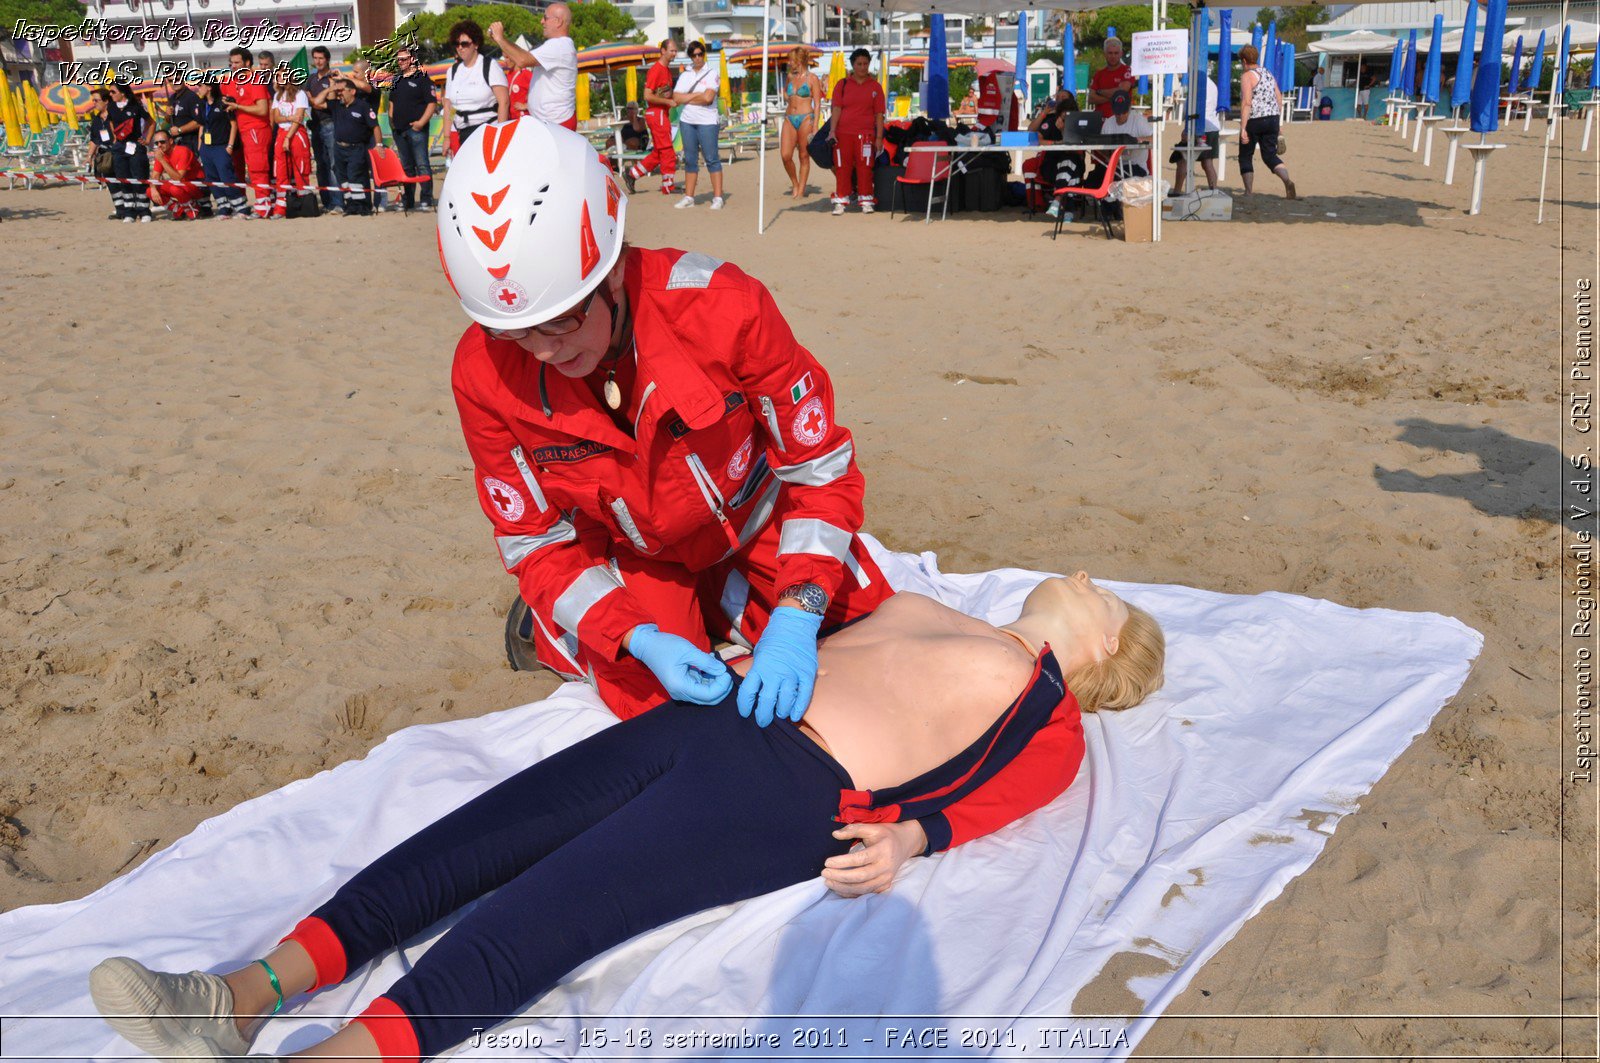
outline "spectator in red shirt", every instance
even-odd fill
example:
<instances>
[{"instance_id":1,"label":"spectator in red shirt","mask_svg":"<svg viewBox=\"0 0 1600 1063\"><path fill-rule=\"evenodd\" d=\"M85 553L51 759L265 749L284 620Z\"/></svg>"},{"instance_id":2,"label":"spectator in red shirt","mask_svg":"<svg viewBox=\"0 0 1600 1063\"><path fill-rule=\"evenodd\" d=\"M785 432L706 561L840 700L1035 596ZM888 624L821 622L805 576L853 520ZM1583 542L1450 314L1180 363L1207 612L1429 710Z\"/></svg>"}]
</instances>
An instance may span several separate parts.
<instances>
[{"instance_id":1,"label":"spectator in red shirt","mask_svg":"<svg viewBox=\"0 0 1600 1063\"><path fill-rule=\"evenodd\" d=\"M872 214L875 209L873 171L875 159L882 149L886 101L880 83L868 73L872 54L864 48L859 48L851 54L851 73L836 85L832 98L832 124L829 137L834 146L834 169L836 177L833 213L836 217L846 212L852 190L852 180L863 213Z\"/></svg>"},{"instance_id":2,"label":"spectator in red shirt","mask_svg":"<svg viewBox=\"0 0 1600 1063\"><path fill-rule=\"evenodd\" d=\"M155 134L151 144L150 157L152 183L148 192L151 202L158 206L166 206L173 220L194 220L197 216L195 202L202 193L202 169L194 152L185 145L174 143L169 130L163 129Z\"/></svg>"},{"instance_id":3,"label":"spectator in red shirt","mask_svg":"<svg viewBox=\"0 0 1600 1063\"><path fill-rule=\"evenodd\" d=\"M227 100L226 105L235 117L238 140L254 198L255 215L266 218L271 204L270 158L272 150L272 135L269 115L270 91L257 72L251 70L252 52L242 47L234 47L229 54L230 73L224 79L222 90Z\"/></svg>"},{"instance_id":4,"label":"spectator in red shirt","mask_svg":"<svg viewBox=\"0 0 1600 1063\"><path fill-rule=\"evenodd\" d=\"M1102 117L1107 118L1112 116L1111 100L1112 94L1120 89L1132 94L1136 87L1136 80L1130 67L1123 62L1123 45L1120 39L1111 36L1104 44L1105 67L1091 76L1088 104L1097 109Z\"/></svg>"},{"instance_id":5,"label":"spectator in red shirt","mask_svg":"<svg viewBox=\"0 0 1600 1063\"><path fill-rule=\"evenodd\" d=\"M677 53L677 44L672 38L661 40L658 60L647 73L644 90L646 123L651 135L651 151L631 167L622 170L623 178L630 195L636 191L636 182L659 166L662 177L660 192L669 196L675 192L676 156L674 149L671 117L675 79L670 67Z\"/></svg>"}]
</instances>

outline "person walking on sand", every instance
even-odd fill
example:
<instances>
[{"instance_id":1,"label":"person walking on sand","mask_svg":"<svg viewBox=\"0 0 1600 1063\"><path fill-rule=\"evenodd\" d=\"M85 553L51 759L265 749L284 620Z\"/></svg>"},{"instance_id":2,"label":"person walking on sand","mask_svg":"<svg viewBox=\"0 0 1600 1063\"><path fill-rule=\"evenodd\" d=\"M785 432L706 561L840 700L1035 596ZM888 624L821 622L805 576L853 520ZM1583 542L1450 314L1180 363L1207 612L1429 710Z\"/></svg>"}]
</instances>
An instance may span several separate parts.
<instances>
[{"instance_id":1,"label":"person walking on sand","mask_svg":"<svg viewBox=\"0 0 1600 1063\"><path fill-rule=\"evenodd\" d=\"M1254 46L1246 45L1241 48L1239 55L1243 70L1241 77L1241 116L1239 166L1246 196L1253 192L1255 149L1260 146L1263 161L1284 183L1286 199L1297 199L1296 188L1278 152L1278 143L1281 107L1281 91L1272 73L1259 65L1259 53Z\"/></svg>"}]
</instances>

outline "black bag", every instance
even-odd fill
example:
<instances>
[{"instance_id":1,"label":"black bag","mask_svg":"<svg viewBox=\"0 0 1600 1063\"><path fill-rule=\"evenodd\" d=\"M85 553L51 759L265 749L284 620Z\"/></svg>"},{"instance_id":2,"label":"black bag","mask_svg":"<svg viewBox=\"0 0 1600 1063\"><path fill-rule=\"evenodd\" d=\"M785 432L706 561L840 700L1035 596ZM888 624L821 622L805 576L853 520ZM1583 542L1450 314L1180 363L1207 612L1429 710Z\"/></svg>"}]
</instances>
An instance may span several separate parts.
<instances>
[{"instance_id":1,"label":"black bag","mask_svg":"<svg viewBox=\"0 0 1600 1063\"><path fill-rule=\"evenodd\" d=\"M299 218L318 217L321 212L320 201L317 193L313 192L296 193L292 192L288 194L286 206L286 218Z\"/></svg>"},{"instance_id":2,"label":"black bag","mask_svg":"<svg viewBox=\"0 0 1600 1063\"><path fill-rule=\"evenodd\" d=\"M1006 175L1004 171L989 167L979 167L968 170L962 180L965 209L986 212L999 211L1005 203Z\"/></svg>"},{"instance_id":3,"label":"black bag","mask_svg":"<svg viewBox=\"0 0 1600 1063\"><path fill-rule=\"evenodd\" d=\"M833 167L833 146L828 139L831 127L831 116L817 131L812 138L807 149L814 164L819 167L831 171Z\"/></svg>"},{"instance_id":4,"label":"black bag","mask_svg":"<svg viewBox=\"0 0 1600 1063\"><path fill-rule=\"evenodd\" d=\"M874 170L874 193L877 205L880 209L892 204L895 188L897 184L896 178L904 174L906 166L885 164L877 166Z\"/></svg>"}]
</instances>

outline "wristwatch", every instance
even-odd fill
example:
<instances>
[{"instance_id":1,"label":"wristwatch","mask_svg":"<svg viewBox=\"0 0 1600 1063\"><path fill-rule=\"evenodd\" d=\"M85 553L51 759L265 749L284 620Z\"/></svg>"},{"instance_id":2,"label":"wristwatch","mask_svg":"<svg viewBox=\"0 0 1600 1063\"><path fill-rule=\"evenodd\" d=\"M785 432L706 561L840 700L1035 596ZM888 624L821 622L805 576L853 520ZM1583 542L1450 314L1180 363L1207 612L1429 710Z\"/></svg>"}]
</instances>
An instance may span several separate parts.
<instances>
[{"instance_id":1,"label":"wristwatch","mask_svg":"<svg viewBox=\"0 0 1600 1063\"><path fill-rule=\"evenodd\" d=\"M825 614L829 600L828 595L816 583L804 582L787 587L779 593L778 600L791 599L798 602L800 608L819 617Z\"/></svg>"}]
</instances>

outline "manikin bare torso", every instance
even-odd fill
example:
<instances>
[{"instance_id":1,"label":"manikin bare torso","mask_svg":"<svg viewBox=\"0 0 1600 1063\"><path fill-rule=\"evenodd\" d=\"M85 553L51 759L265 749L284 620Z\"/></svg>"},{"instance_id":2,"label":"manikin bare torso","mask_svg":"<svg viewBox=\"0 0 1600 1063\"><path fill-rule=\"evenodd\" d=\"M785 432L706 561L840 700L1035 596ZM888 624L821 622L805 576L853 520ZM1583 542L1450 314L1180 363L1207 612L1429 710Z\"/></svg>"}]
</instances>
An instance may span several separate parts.
<instances>
[{"instance_id":1,"label":"manikin bare torso","mask_svg":"<svg viewBox=\"0 0 1600 1063\"><path fill-rule=\"evenodd\" d=\"M945 762L975 741L1019 694L1032 676L1034 660L1014 636L916 593L902 592L891 597L872 614L824 640L819 649L819 671L813 697L801 723L850 774L857 789L878 789L903 783ZM742 675L750 665L747 658L732 665Z\"/></svg>"}]
</instances>

